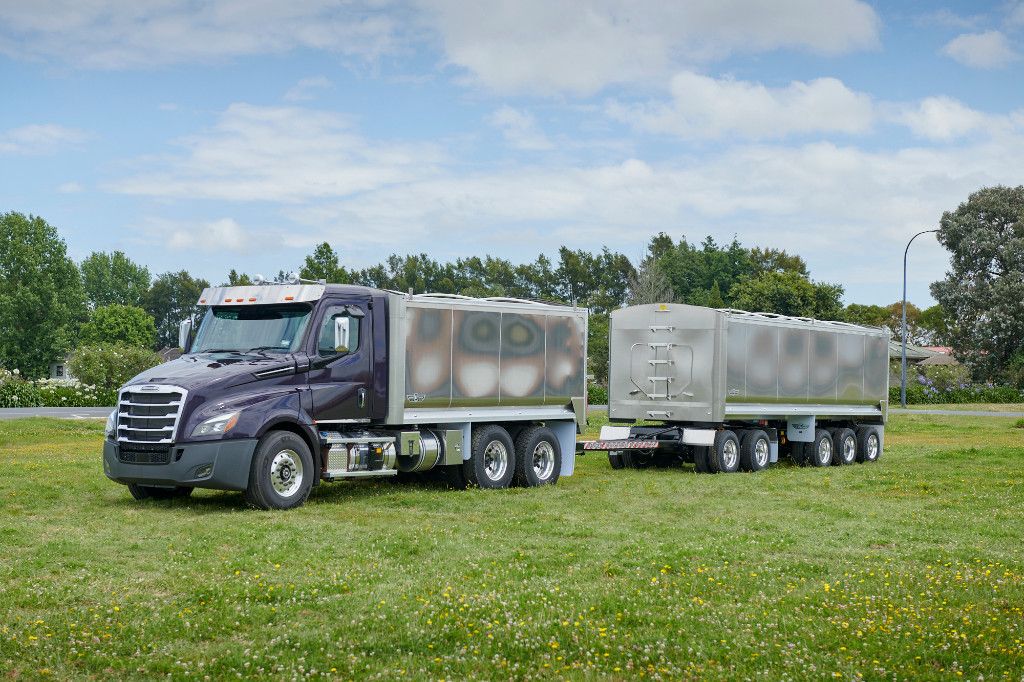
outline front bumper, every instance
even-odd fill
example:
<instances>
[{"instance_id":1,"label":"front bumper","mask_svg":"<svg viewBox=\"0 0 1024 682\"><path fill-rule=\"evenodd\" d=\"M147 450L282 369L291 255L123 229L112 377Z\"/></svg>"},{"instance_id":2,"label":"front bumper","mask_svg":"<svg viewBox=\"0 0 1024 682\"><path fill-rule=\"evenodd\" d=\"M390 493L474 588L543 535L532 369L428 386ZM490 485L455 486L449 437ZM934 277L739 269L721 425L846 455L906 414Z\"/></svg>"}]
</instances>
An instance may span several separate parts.
<instances>
[{"instance_id":1,"label":"front bumper","mask_svg":"<svg viewBox=\"0 0 1024 682\"><path fill-rule=\"evenodd\" d=\"M184 486L228 490L245 490L248 486L251 463L258 439L233 439L217 441L177 444L172 446L168 464L142 464L122 462L119 456L119 444L108 440L104 442L103 465L105 475L112 480L124 484L132 483L159 486Z\"/></svg>"}]
</instances>

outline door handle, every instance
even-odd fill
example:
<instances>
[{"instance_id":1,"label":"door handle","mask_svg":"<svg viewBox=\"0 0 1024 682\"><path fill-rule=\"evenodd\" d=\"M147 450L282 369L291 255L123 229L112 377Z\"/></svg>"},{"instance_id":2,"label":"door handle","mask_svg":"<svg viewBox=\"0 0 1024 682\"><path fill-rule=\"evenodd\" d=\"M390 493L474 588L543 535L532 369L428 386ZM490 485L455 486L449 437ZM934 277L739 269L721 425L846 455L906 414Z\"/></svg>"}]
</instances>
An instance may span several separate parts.
<instances>
[{"instance_id":1,"label":"door handle","mask_svg":"<svg viewBox=\"0 0 1024 682\"><path fill-rule=\"evenodd\" d=\"M366 403L366 398L367 392L365 388L360 388L357 392L357 406L360 408L364 408Z\"/></svg>"}]
</instances>

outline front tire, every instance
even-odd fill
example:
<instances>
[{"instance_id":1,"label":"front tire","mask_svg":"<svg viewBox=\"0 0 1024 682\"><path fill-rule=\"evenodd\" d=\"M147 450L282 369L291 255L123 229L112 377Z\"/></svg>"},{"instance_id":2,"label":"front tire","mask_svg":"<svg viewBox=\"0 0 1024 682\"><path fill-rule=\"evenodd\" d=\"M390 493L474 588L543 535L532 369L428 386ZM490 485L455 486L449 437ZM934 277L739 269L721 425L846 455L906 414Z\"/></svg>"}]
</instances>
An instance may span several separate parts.
<instances>
[{"instance_id":1,"label":"front tire","mask_svg":"<svg viewBox=\"0 0 1024 682\"><path fill-rule=\"evenodd\" d=\"M472 451L470 459L463 463L463 471L467 484L478 487L491 489L508 487L513 479L516 467L516 460L514 443L506 430L500 426L491 424L474 430L472 438Z\"/></svg>"},{"instance_id":2,"label":"front tire","mask_svg":"<svg viewBox=\"0 0 1024 682\"><path fill-rule=\"evenodd\" d=\"M193 487L181 486L170 488L166 488L136 484L132 483L127 485L129 491L134 499L140 501L149 499L160 500L183 498L190 496L193 491Z\"/></svg>"},{"instance_id":3,"label":"front tire","mask_svg":"<svg viewBox=\"0 0 1024 682\"><path fill-rule=\"evenodd\" d=\"M297 435L286 431L272 431L261 438L256 448L250 471L249 482L245 498L253 506L260 509L291 509L302 505L308 497L312 488L313 479L316 474L310 450L303 439Z\"/></svg>"},{"instance_id":4,"label":"front tire","mask_svg":"<svg viewBox=\"0 0 1024 682\"><path fill-rule=\"evenodd\" d=\"M515 443L515 474L514 479L517 485L532 487L557 483L560 473L562 456L559 444L555 435L548 427L535 426L524 429L517 437Z\"/></svg>"}]
</instances>

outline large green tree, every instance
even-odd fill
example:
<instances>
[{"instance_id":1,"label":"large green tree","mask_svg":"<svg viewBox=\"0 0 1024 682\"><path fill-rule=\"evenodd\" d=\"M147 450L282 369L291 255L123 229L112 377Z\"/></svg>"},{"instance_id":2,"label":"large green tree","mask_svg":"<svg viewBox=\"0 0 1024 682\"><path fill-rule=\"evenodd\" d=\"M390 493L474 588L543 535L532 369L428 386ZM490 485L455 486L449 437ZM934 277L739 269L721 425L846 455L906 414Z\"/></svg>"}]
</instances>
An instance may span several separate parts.
<instances>
[{"instance_id":1,"label":"large green tree","mask_svg":"<svg viewBox=\"0 0 1024 682\"><path fill-rule=\"evenodd\" d=\"M731 305L737 309L830 320L843 318L843 307L841 303L843 289L839 284L815 283L796 272L765 271L754 277L747 278L735 285L732 290L733 300Z\"/></svg>"},{"instance_id":2,"label":"large green tree","mask_svg":"<svg viewBox=\"0 0 1024 682\"><path fill-rule=\"evenodd\" d=\"M982 189L974 193L954 211L945 212L941 218L938 239L950 252L951 268L944 279L931 285L932 295L947 313L948 339L958 355L972 370L978 378L995 379L1003 375L1015 355L1024 351L1024 213L1024 186L1012 187L997 186Z\"/></svg>"},{"instance_id":3,"label":"large green tree","mask_svg":"<svg viewBox=\"0 0 1024 682\"><path fill-rule=\"evenodd\" d=\"M9 370L18 369L29 378L45 376L50 363L60 358L75 345L76 334L87 313L85 296L78 267L67 255L66 246L55 229L40 217L13 212L0 215L0 364Z\"/></svg>"},{"instance_id":4,"label":"large green tree","mask_svg":"<svg viewBox=\"0 0 1024 682\"><path fill-rule=\"evenodd\" d=\"M204 288L210 286L207 281L194 278L186 271L168 272L160 275L155 279L151 288L147 295L145 309L155 320L157 331L157 347L178 347L178 327L181 321L200 312L197 302Z\"/></svg>"},{"instance_id":5,"label":"large green tree","mask_svg":"<svg viewBox=\"0 0 1024 682\"><path fill-rule=\"evenodd\" d=\"M340 265L338 255L327 241L317 245L312 254L307 255L298 275L304 279L317 280L324 280L329 283L340 284L350 283L350 275L346 269Z\"/></svg>"},{"instance_id":6,"label":"large green tree","mask_svg":"<svg viewBox=\"0 0 1024 682\"><path fill-rule=\"evenodd\" d=\"M84 345L121 344L149 349L156 343L156 327L153 317L142 308L116 304L96 308L91 313L88 321L81 327L80 342Z\"/></svg>"},{"instance_id":7,"label":"large green tree","mask_svg":"<svg viewBox=\"0 0 1024 682\"><path fill-rule=\"evenodd\" d=\"M143 305L150 283L150 273L146 267L136 264L120 251L108 252L94 252L81 262L83 284L90 307L97 308L115 304L139 307Z\"/></svg>"}]
</instances>

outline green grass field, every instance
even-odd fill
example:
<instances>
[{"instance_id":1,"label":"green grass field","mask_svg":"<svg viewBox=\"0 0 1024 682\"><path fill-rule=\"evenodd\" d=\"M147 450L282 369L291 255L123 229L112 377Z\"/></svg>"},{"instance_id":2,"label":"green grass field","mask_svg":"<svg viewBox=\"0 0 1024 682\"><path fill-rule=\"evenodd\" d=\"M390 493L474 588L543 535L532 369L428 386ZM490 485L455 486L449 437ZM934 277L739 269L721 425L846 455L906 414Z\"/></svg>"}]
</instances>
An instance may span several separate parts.
<instances>
[{"instance_id":1,"label":"green grass field","mask_svg":"<svg viewBox=\"0 0 1024 682\"><path fill-rule=\"evenodd\" d=\"M324 485L298 510L281 514L247 510L239 494L198 491L190 500L138 503L100 472L101 423L35 419L0 423L0 671L7 679L164 677L185 678L528 679L948 678L1021 679L1024 660L1024 433L1011 419L898 415L891 420L883 459L876 464L811 470L782 465L757 475L695 475L691 469L612 471L604 456L589 455L556 488L452 492L432 483L360 482Z\"/></svg>"}]
</instances>

